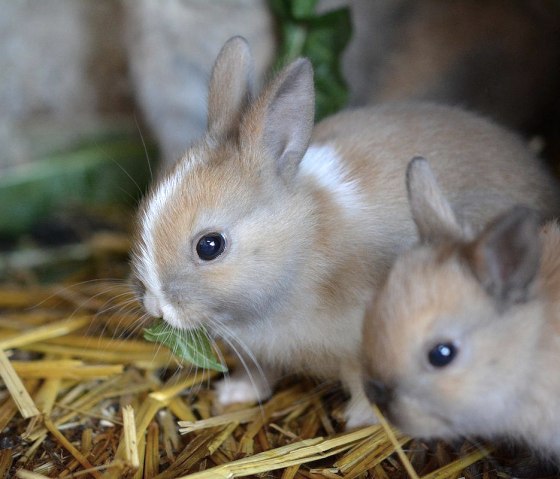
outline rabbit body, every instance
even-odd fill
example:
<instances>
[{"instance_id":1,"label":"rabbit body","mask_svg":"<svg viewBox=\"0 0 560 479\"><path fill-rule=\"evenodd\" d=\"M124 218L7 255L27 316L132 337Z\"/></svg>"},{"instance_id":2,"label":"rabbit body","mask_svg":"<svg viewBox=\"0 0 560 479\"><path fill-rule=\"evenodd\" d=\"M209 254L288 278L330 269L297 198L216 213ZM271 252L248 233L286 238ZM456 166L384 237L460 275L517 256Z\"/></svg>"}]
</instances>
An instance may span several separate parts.
<instances>
[{"instance_id":1,"label":"rabbit body","mask_svg":"<svg viewBox=\"0 0 560 479\"><path fill-rule=\"evenodd\" d=\"M428 156L458 212L473 225L482 225L495 214L516 202L524 202L549 214L559 198L557 187L532 155L515 136L478 117L453 108L424 104L398 105L342 112L321 122L313 129L314 100L311 64L299 59L284 69L254 101L250 92L250 56L246 42L237 37L226 43L215 64L210 83L208 131L152 189L140 209L138 231L132 264L146 311L180 328L205 327L237 351L245 367L221 383L217 390L222 403L266 398L277 375L284 371L302 372L323 378L341 379L354 397L348 412L348 426L374 420L362 389L359 364L362 320L367 302L381 281L398 251L416 241L416 233L407 204L404 175L409 158L420 153ZM201 259L200 250L221 246L224 250L210 260Z\"/></svg>"},{"instance_id":2,"label":"rabbit body","mask_svg":"<svg viewBox=\"0 0 560 479\"><path fill-rule=\"evenodd\" d=\"M556 373L560 365L560 227L555 221L549 222L539 231L539 222L533 211L516 207L502 214L477 235L468 226L460 225L438 186L415 180L421 170L412 164L408 182L413 184L411 195L412 210L422 242L396 260L385 282L365 317L363 346L364 386L370 400L377 403L395 425L407 433L417 437L454 439L459 437L506 438L525 442L544 455L560 461L560 410L557 399L560 392L560 376Z\"/></svg>"}]
</instances>

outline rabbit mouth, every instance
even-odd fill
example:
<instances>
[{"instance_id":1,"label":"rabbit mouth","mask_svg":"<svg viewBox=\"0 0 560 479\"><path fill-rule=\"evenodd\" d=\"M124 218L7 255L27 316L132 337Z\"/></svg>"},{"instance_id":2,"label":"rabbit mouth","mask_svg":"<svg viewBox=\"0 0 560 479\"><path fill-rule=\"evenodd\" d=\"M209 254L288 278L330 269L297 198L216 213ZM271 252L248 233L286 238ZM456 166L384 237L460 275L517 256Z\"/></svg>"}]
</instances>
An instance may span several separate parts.
<instances>
[{"instance_id":1,"label":"rabbit mouth","mask_svg":"<svg viewBox=\"0 0 560 479\"><path fill-rule=\"evenodd\" d=\"M162 311L161 318L173 327L185 331L195 330L203 326L212 337L220 337L224 327L231 328L244 322L228 311L215 308L208 309L205 305L190 304L177 306L167 304L162 307Z\"/></svg>"},{"instance_id":2,"label":"rabbit mouth","mask_svg":"<svg viewBox=\"0 0 560 479\"><path fill-rule=\"evenodd\" d=\"M414 437L420 437L428 439L435 438L449 439L457 436L455 428L452 421L447 417L436 411L430 410L400 401L399 401L387 410L388 418L395 426L404 432Z\"/></svg>"},{"instance_id":3,"label":"rabbit mouth","mask_svg":"<svg viewBox=\"0 0 560 479\"><path fill-rule=\"evenodd\" d=\"M412 421L407 420L405 421L398 421L393 422L397 428L414 437L420 437L426 439L438 438L443 439L450 439L456 436L454 429L450 427L447 420L434 416L424 415Z\"/></svg>"},{"instance_id":4,"label":"rabbit mouth","mask_svg":"<svg viewBox=\"0 0 560 479\"><path fill-rule=\"evenodd\" d=\"M206 313L194 307L175 306L166 302L161 307L158 315L153 317L159 317L175 329L185 331L193 331L212 322Z\"/></svg>"}]
</instances>

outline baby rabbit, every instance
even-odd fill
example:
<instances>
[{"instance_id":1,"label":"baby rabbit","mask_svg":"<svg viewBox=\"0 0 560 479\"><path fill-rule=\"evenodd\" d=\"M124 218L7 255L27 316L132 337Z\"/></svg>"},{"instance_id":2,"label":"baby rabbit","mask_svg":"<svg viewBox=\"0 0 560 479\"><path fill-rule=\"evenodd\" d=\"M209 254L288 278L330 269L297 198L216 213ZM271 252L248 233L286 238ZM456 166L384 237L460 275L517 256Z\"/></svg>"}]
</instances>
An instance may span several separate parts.
<instances>
[{"instance_id":1,"label":"baby rabbit","mask_svg":"<svg viewBox=\"0 0 560 479\"><path fill-rule=\"evenodd\" d=\"M479 226L507 207L522 201L549 214L560 204L557 187L518 138L485 120L459 110L427 104L399 105L342 112L321 122L313 129L314 105L313 74L309 61L300 58L284 68L256 99L251 92L251 56L246 41L237 36L225 44L216 61L210 80L208 126L206 134L191 146L173 168L154 185L140 208L138 233L133 256L133 269L146 311L184 330L204 326L210 334L225 340L240 357L245 366L218 386L218 399L223 403L264 399L279 374L287 371L307 373L323 378L341 379L354 398L348 410L348 428L374 419L361 385L359 354L363 319L368 299L380 283L398 251L416 241L416 232L409 211L403 179L408 160L416 154L429 155L447 193L464 219Z\"/></svg>"},{"instance_id":2,"label":"baby rabbit","mask_svg":"<svg viewBox=\"0 0 560 479\"><path fill-rule=\"evenodd\" d=\"M524 441L545 455L560 461L560 373L560 230L556 222L549 223L540 230L537 215L527 207L515 207L500 215L477 235L459 221L424 159L415 159L410 164L407 177L411 208L420 236L420 244L398 258L365 318L363 344L365 389L370 400L378 404L396 426L411 435L426 438L453 438L470 435L485 438L505 437Z\"/></svg>"}]
</instances>

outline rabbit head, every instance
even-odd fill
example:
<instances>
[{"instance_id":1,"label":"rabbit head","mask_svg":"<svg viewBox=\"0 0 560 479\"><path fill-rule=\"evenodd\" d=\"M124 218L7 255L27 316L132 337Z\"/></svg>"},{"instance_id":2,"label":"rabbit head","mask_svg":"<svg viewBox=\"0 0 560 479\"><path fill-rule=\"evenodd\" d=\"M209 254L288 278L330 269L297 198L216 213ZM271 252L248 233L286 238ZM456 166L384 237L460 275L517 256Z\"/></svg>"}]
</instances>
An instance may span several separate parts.
<instances>
[{"instance_id":1,"label":"rabbit head","mask_svg":"<svg viewBox=\"0 0 560 479\"><path fill-rule=\"evenodd\" d=\"M308 60L300 59L287 66L255 100L251 95L251 56L246 40L235 36L225 44L218 56L211 75L208 103L208 125L206 134L191 146L173 168L153 187L140 208L138 230L133 257L133 269L145 308L153 316L161 317L175 328L190 329L201 325L218 327L225 322L256 320L281 304L292 286L306 248L306 228L301 225L312 213L298 188L295 173L308 145L313 125L314 107L313 74Z\"/></svg>"},{"instance_id":2,"label":"rabbit head","mask_svg":"<svg viewBox=\"0 0 560 479\"><path fill-rule=\"evenodd\" d=\"M370 401L377 403L395 425L407 433L419 437L453 438L462 435L497 435L515 417L517 404L530 380L540 333L538 307L533 294L539 267L540 249L537 216L528 208L516 207L502 214L476 235L465 225L460 223L442 192L426 160L416 157L410 163L407 172L407 185L411 210L420 238L420 243L397 259L385 283L366 314L363 343L364 387Z\"/></svg>"}]
</instances>

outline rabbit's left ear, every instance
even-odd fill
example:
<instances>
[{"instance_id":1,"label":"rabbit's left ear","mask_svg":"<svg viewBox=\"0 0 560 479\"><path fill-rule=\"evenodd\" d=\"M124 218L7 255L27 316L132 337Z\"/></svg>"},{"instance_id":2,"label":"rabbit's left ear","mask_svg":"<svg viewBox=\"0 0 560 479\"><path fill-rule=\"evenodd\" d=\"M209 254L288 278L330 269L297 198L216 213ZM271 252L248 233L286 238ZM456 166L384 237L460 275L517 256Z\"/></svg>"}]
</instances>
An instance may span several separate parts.
<instances>
[{"instance_id":1,"label":"rabbit's left ear","mask_svg":"<svg viewBox=\"0 0 560 479\"><path fill-rule=\"evenodd\" d=\"M527 299L530 287L535 279L539 269L541 253L541 246L539 236L540 221L535 211L523 206L516 206L493 221L466 249L467 261L476 278L488 293L496 299L499 305L504 306L515 303L523 302Z\"/></svg>"},{"instance_id":2,"label":"rabbit's left ear","mask_svg":"<svg viewBox=\"0 0 560 479\"><path fill-rule=\"evenodd\" d=\"M464 235L464 230L432 171L427 160L421 157L415 157L409 163L406 174L406 181L408 196L412 217L416 225L420 239L423 243L432 243L444 240L461 240Z\"/></svg>"},{"instance_id":3,"label":"rabbit's left ear","mask_svg":"<svg viewBox=\"0 0 560 479\"><path fill-rule=\"evenodd\" d=\"M237 36L228 40L222 48L216 60L211 74L208 97L208 132L216 137L222 137L238 129L242 113L251 99L253 82L253 60L248 43L243 37Z\"/></svg>"}]
</instances>

